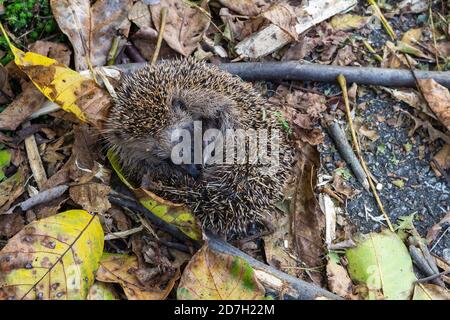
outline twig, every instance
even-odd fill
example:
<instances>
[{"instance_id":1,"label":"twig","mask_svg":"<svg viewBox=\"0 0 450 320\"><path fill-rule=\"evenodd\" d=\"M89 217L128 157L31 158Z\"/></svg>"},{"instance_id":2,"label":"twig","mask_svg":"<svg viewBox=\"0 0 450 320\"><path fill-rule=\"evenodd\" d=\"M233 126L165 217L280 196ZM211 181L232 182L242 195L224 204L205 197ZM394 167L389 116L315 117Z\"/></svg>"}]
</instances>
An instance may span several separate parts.
<instances>
[{"instance_id":1,"label":"twig","mask_svg":"<svg viewBox=\"0 0 450 320\"><path fill-rule=\"evenodd\" d=\"M335 144L338 151L342 157L350 167L358 180L367 192L370 190L370 186L368 182L367 176L352 148L348 142L344 132L340 127L339 124L333 121L328 127L328 130Z\"/></svg>"},{"instance_id":2,"label":"twig","mask_svg":"<svg viewBox=\"0 0 450 320\"><path fill-rule=\"evenodd\" d=\"M365 40L362 41L364 45L368 50L369 52L373 54L374 58L379 62L381 63L383 60L383 58L379 55L376 53L375 49L371 46L369 42Z\"/></svg>"},{"instance_id":3,"label":"twig","mask_svg":"<svg viewBox=\"0 0 450 320\"><path fill-rule=\"evenodd\" d=\"M34 135L29 135L25 140L25 145L30 167L32 171L35 180L38 186L39 190L42 190L44 185L47 180L46 172L43 166L42 162ZM31 125L29 121L23 124L22 127L25 128Z\"/></svg>"},{"instance_id":4,"label":"twig","mask_svg":"<svg viewBox=\"0 0 450 320\"><path fill-rule=\"evenodd\" d=\"M257 260L208 232L206 232L209 248L219 252L240 257L247 261L250 265L255 270L256 276L266 288L269 288L280 293L286 292L296 299L303 300L311 300L320 297L324 297L335 300L342 300L342 298L330 292L312 284L291 276L276 269Z\"/></svg>"},{"instance_id":5,"label":"twig","mask_svg":"<svg viewBox=\"0 0 450 320\"><path fill-rule=\"evenodd\" d=\"M412 259L414 263L427 277L432 276L436 274L428 264L424 257L423 256L422 252L416 247L414 245L410 245L409 247L409 251ZM438 278L436 278L432 280L432 282L440 286L445 286L442 280Z\"/></svg>"},{"instance_id":6,"label":"twig","mask_svg":"<svg viewBox=\"0 0 450 320\"><path fill-rule=\"evenodd\" d=\"M374 11L376 15L381 21L384 27L391 38L392 40L396 40L397 38L396 34L395 33L389 23L384 16L381 11L375 0L368 0L369 3Z\"/></svg>"},{"instance_id":7,"label":"twig","mask_svg":"<svg viewBox=\"0 0 450 320\"><path fill-rule=\"evenodd\" d=\"M133 62L144 63L146 64L147 62L138 50L133 44L130 43L125 46L125 53Z\"/></svg>"},{"instance_id":8,"label":"twig","mask_svg":"<svg viewBox=\"0 0 450 320\"><path fill-rule=\"evenodd\" d=\"M450 270L446 270L448 271L443 271L437 274L432 275L427 277L416 280L417 283L421 283L430 281L445 275L450 274Z\"/></svg>"},{"instance_id":9,"label":"twig","mask_svg":"<svg viewBox=\"0 0 450 320\"><path fill-rule=\"evenodd\" d=\"M24 211L28 210L32 208L37 205L47 202L51 201L61 196L69 187L65 185L61 185L50 189L43 191L16 205L10 208L7 212L7 214L14 212L15 208L20 207Z\"/></svg>"},{"instance_id":10,"label":"twig","mask_svg":"<svg viewBox=\"0 0 450 320\"><path fill-rule=\"evenodd\" d=\"M160 50L162 42L165 29L166 22L166 18L168 13L168 11L167 7L163 7L161 10L161 15L160 17L161 21L158 36L156 45L155 50L152 57L151 62L152 65L155 64L159 55Z\"/></svg>"},{"instance_id":11,"label":"twig","mask_svg":"<svg viewBox=\"0 0 450 320\"><path fill-rule=\"evenodd\" d=\"M391 87L416 87L416 81L410 70L403 69L345 66L323 65L313 63L289 61L290 62L250 62L224 63L215 65L223 70L239 76L247 81L272 80L282 80L287 81L291 80L329 82L330 83L335 82L339 74L343 74L348 82L369 85L377 85ZM415 70L415 76L419 79L433 79L445 87L450 88L450 73L446 72ZM132 72L145 66L147 63L134 63L130 64L115 65L114 68L127 72Z\"/></svg>"},{"instance_id":12,"label":"twig","mask_svg":"<svg viewBox=\"0 0 450 320\"><path fill-rule=\"evenodd\" d=\"M380 209L385 218L389 228L394 233L394 229L391 222L389 217L385 211L382 203L380 198L379 198L377 190L375 185L372 180L370 173L367 167L363 158L359 143L357 139L356 132L354 128L352 119L351 114L350 107L347 90L347 85L345 77L342 74L338 76L338 81L341 87L343 93L343 97L346 110L347 117L352 136L354 146L356 150L358 157L366 175L370 186L372 190L373 194Z\"/></svg>"},{"instance_id":13,"label":"twig","mask_svg":"<svg viewBox=\"0 0 450 320\"><path fill-rule=\"evenodd\" d=\"M153 224L160 229L167 232L175 238L185 243L193 243L194 247L199 248L200 244L187 236L174 226L165 222L165 221L155 215L150 211L137 202L129 199L128 197L121 197L116 193L114 194L110 194L108 198L111 203L121 207L127 208L140 213L146 216L150 221Z\"/></svg>"}]
</instances>

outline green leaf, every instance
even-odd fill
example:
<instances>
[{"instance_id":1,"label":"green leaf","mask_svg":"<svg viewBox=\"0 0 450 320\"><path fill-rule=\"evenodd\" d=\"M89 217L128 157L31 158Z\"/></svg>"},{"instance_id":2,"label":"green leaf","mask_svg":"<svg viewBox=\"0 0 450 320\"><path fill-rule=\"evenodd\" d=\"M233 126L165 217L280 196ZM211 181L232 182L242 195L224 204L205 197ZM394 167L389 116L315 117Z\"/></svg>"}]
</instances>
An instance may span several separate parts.
<instances>
[{"instance_id":1,"label":"green leaf","mask_svg":"<svg viewBox=\"0 0 450 320\"><path fill-rule=\"evenodd\" d=\"M8 167L10 164L11 159L11 155L10 151L5 149L6 150L0 150L0 181L4 180L5 179L5 175L3 169Z\"/></svg>"},{"instance_id":2,"label":"green leaf","mask_svg":"<svg viewBox=\"0 0 450 320\"><path fill-rule=\"evenodd\" d=\"M348 261L348 268L350 276L354 281L363 285L368 289L368 299L378 299L405 300L410 298L416 278L413 271L411 258L407 249L403 242L395 233L386 230L380 233L371 233L366 235L362 235L357 241L357 247L347 250L346 254Z\"/></svg>"}]
</instances>

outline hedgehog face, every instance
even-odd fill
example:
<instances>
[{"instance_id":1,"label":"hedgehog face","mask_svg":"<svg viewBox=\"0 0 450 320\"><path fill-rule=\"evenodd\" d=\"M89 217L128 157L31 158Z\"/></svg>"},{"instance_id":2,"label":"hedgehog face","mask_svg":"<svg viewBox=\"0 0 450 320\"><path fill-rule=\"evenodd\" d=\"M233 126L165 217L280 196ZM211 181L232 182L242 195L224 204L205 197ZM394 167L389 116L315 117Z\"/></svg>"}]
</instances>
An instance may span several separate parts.
<instances>
[{"instance_id":1,"label":"hedgehog face","mask_svg":"<svg viewBox=\"0 0 450 320\"><path fill-rule=\"evenodd\" d=\"M128 114L123 114L123 102L120 98L110 112L107 137L110 143L118 148L123 155L130 158L128 162L139 162L144 161L151 166L164 165L170 165L171 169L195 177L199 175L205 159L200 156L200 162L194 160L194 152L200 143L200 148L204 148L206 143L211 144L219 141L203 141L203 133L209 129L216 129L223 133L228 129L235 128L238 124L234 102L225 96L216 92L208 90L194 90L182 88L176 88L171 90L167 90L160 95L158 100L148 101L144 106L140 98L139 104L133 105L134 99L126 98L131 105L127 105ZM189 143L188 147L184 144L183 154L175 154L183 159L187 158L191 161L174 161L174 148L181 143ZM146 97L153 97L149 92ZM116 125L122 121L122 126ZM185 140L187 135L189 139Z\"/></svg>"}]
</instances>

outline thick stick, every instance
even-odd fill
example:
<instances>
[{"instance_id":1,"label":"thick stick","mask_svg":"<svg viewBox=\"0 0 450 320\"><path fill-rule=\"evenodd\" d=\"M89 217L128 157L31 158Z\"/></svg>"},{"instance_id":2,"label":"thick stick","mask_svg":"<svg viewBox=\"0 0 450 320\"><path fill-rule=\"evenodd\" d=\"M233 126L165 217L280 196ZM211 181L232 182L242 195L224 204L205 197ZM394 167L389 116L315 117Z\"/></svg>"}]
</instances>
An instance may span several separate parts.
<instances>
[{"instance_id":1,"label":"thick stick","mask_svg":"<svg viewBox=\"0 0 450 320\"><path fill-rule=\"evenodd\" d=\"M370 85L377 85L391 87L416 87L415 80L410 70L402 69L391 69L381 68L323 65L311 63L305 64L294 62L241 62L239 63L229 63L217 64L218 67L231 73L239 76L248 81L265 80L295 80L306 81L335 82L338 75L342 73L349 83L354 83ZM415 70L415 74L418 79L433 79L445 87L450 88L450 72L425 71ZM115 68L118 68L126 72L135 70L143 67L146 63L137 63L133 64L116 65Z\"/></svg>"}]
</instances>

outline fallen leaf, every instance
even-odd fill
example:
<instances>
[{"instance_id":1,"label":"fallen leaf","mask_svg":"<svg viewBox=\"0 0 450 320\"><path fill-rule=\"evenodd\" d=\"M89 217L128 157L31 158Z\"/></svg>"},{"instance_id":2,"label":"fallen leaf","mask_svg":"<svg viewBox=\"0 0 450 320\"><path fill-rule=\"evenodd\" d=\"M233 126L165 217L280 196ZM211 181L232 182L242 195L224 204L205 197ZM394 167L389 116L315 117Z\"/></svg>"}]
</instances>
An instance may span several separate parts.
<instances>
[{"instance_id":1,"label":"fallen leaf","mask_svg":"<svg viewBox=\"0 0 450 320\"><path fill-rule=\"evenodd\" d=\"M192 258L186 267L182 275L177 291L177 300L260 300L264 298L265 292L264 288L257 279L254 271L246 261L239 257L229 255L211 250L208 245L204 245Z\"/></svg>"},{"instance_id":2,"label":"fallen leaf","mask_svg":"<svg viewBox=\"0 0 450 320\"><path fill-rule=\"evenodd\" d=\"M401 179L396 179L398 180L394 180L393 179L392 184L401 189L404 187L405 183L405 181Z\"/></svg>"},{"instance_id":3,"label":"fallen leaf","mask_svg":"<svg viewBox=\"0 0 450 320\"><path fill-rule=\"evenodd\" d=\"M103 249L103 231L98 217L91 215L83 210L70 210L48 218L33 222L28 225L8 241L7 245L0 251L0 281L2 285L0 289L0 299L49 299L66 300L85 299L92 284Z\"/></svg>"},{"instance_id":4,"label":"fallen leaf","mask_svg":"<svg viewBox=\"0 0 450 320\"><path fill-rule=\"evenodd\" d=\"M0 184L0 214L4 214L8 210L10 206L25 190L25 184L27 177L28 171L28 167L20 166L16 173L2 182Z\"/></svg>"},{"instance_id":5,"label":"fallen leaf","mask_svg":"<svg viewBox=\"0 0 450 320\"><path fill-rule=\"evenodd\" d=\"M450 300L450 291L445 288L432 284L416 284L414 291L413 299L411 300Z\"/></svg>"},{"instance_id":6,"label":"fallen leaf","mask_svg":"<svg viewBox=\"0 0 450 320\"><path fill-rule=\"evenodd\" d=\"M450 94L449 90L432 79L427 79L425 80L419 79L418 82L424 96L433 112L435 113L437 117L447 129L450 130Z\"/></svg>"},{"instance_id":7,"label":"fallen leaf","mask_svg":"<svg viewBox=\"0 0 450 320\"><path fill-rule=\"evenodd\" d=\"M430 165L434 171L436 175L436 176L441 177L442 175L441 170L446 170L450 168L450 146L449 144L445 144L441 149L433 158L434 161L431 162ZM441 168L437 168L436 164L437 162L437 165Z\"/></svg>"},{"instance_id":8,"label":"fallen leaf","mask_svg":"<svg viewBox=\"0 0 450 320\"><path fill-rule=\"evenodd\" d=\"M77 72L66 67L55 60L32 52L25 53L12 45L1 23L0 27L5 37L9 47L14 55L16 64L22 71L26 73L39 90L51 101L56 103L64 110L75 114L80 120L89 122L100 128L102 121L106 115L111 101L111 98L107 92L99 87L94 81L86 77L82 76Z\"/></svg>"},{"instance_id":9,"label":"fallen leaf","mask_svg":"<svg viewBox=\"0 0 450 320\"><path fill-rule=\"evenodd\" d=\"M118 297L113 286L113 285L106 283L99 282L95 282L91 287L87 296L86 300L118 300Z\"/></svg>"},{"instance_id":10,"label":"fallen leaf","mask_svg":"<svg viewBox=\"0 0 450 320\"><path fill-rule=\"evenodd\" d=\"M112 41L118 30L125 29L125 35L129 26L129 22L127 16L132 4L132 0L109 0L95 1L91 7L91 1L87 0L51 0L50 2L53 14L62 32L67 35L74 49L75 57L75 67L77 71L88 69L90 67L102 66L106 64L108 53L112 45Z\"/></svg>"},{"instance_id":11,"label":"fallen leaf","mask_svg":"<svg viewBox=\"0 0 450 320\"><path fill-rule=\"evenodd\" d=\"M196 49L204 34L208 28L210 23L209 9L207 0L202 0L198 6L189 6L186 1L170 0L162 0L158 3L150 6L152 17L155 26L159 31L161 16L161 9L165 7L168 9L166 24L163 38L171 48L183 55L188 56Z\"/></svg>"},{"instance_id":12,"label":"fallen leaf","mask_svg":"<svg viewBox=\"0 0 450 320\"><path fill-rule=\"evenodd\" d=\"M426 240L430 243L434 241L440 233L442 229L443 226L448 223L450 224L450 212L448 212L437 224L433 225L427 233L426 238Z\"/></svg>"},{"instance_id":13,"label":"fallen leaf","mask_svg":"<svg viewBox=\"0 0 450 320\"><path fill-rule=\"evenodd\" d=\"M376 130L370 129L369 128L367 124L362 124L358 129L358 133L368 138L373 142L379 139L379 136Z\"/></svg>"},{"instance_id":14,"label":"fallen leaf","mask_svg":"<svg viewBox=\"0 0 450 320\"><path fill-rule=\"evenodd\" d=\"M6 177L4 171L4 169L8 167L10 165L11 161L11 154L10 150L6 149L2 149L4 150L0 150L0 181L4 180Z\"/></svg>"},{"instance_id":15,"label":"fallen leaf","mask_svg":"<svg viewBox=\"0 0 450 320\"><path fill-rule=\"evenodd\" d=\"M0 215L0 237L3 237L10 238L16 234L18 232L24 227L24 220L21 214L17 213L13 214L3 215Z\"/></svg>"},{"instance_id":16,"label":"fallen leaf","mask_svg":"<svg viewBox=\"0 0 450 320\"><path fill-rule=\"evenodd\" d=\"M332 185L335 191L340 194L344 196L348 199L351 199L356 193L354 189L346 183L342 175L340 174L335 174L334 176Z\"/></svg>"},{"instance_id":17,"label":"fallen leaf","mask_svg":"<svg viewBox=\"0 0 450 320\"><path fill-rule=\"evenodd\" d=\"M395 233L386 230L380 233L372 233L365 235L361 235L357 241L357 247L346 250L346 256L348 260L348 270L352 279L358 283L365 286L368 291L368 299L408 300L411 296L414 284L416 278L413 271L412 262L408 250L401 240Z\"/></svg>"},{"instance_id":18,"label":"fallen leaf","mask_svg":"<svg viewBox=\"0 0 450 320\"><path fill-rule=\"evenodd\" d=\"M141 283L136 275L136 273L139 268L136 256L132 256L121 254L116 254L104 253L104 254L100 262L100 266L95 277L99 281L120 284L129 300L164 300L170 292L179 276L178 274L172 279L169 282L164 289L160 289L158 286L152 287Z\"/></svg>"},{"instance_id":19,"label":"fallen leaf","mask_svg":"<svg viewBox=\"0 0 450 320\"><path fill-rule=\"evenodd\" d=\"M329 257L327 265L327 270L328 286L331 291L340 296L346 299L354 299L355 297L353 293L353 284L349 276L347 270L343 266L339 264L339 258Z\"/></svg>"},{"instance_id":20,"label":"fallen leaf","mask_svg":"<svg viewBox=\"0 0 450 320\"><path fill-rule=\"evenodd\" d=\"M0 130L16 130L20 124L27 120L31 114L40 109L42 105L46 100L45 96L32 84L24 86L23 90L5 110L0 113Z\"/></svg>"},{"instance_id":21,"label":"fallen leaf","mask_svg":"<svg viewBox=\"0 0 450 320\"><path fill-rule=\"evenodd\" d=\"M84 184L70 187L69 193L71 198L74 202L78 204L85 210L89 212L94 212L100 214L104 213L112 207L108 199L108 196L111 190L109 186L98 183L91 183Z\"/></svg>"},{"instance_id":22,"label":"fallen leaf","mask_svg":"<svg viewBox=\"0 0 450 320\"><path fill-rule=\"evenodd\" d=\"M60 63L66 66L69 66L71 59L71 52L69 48L65 44L47 41L43 41L39 40L30 45L29 50L36 53L56 60Z\"/></svg>"},{"instance_id":23,"label":"fallen leaf","mask_svg":"<svg viewBox=\"0 0 450 320\"><path fill-rule=\"evenodd\" d=\"M296 254L300 258L306 269L312 268L316 268L323 265L324 244L322 234L325 228L325 223L323 215L316 200L314 190L317 178L317 171L320 165L318 152L316 148L305 143L298 147L299 155L296 170L297 175L295 192L292 200L293 204L292 213L292 224L295 250ZM315 283L320 284L322 281L322 276L320 272L311 272L309 274Z\"/></svg>"},{"instance_id":24,"label":"fallen leaf","mask_svg":"<svg viewBox=\"0 0 450 320\"><path fill-rule=\"evenodd\" d=\"M395 98L400 101L404 102L410 106L432 117L433 118L437 118L429 109L425 101L423 100L418 92L412 89L404 90L387 88L383 87L383 89L389 93Z\"/></svg>"},{"instance_id":25,"label":"fallen leaf","mask_svg":"<svg viewBox=\"0 0 450 320\"><path fill-rule=\"evenodd\" d=\"M153 26L149 6L141 1L136 1L128 13L128 19L137 25L140 29L145 27L150 28Z\"/></svg>"},{"instance_id":26,"label":"fallen leaf","mask_svg":"<svg viewBox=\"0 0 450 320\"><path fill-rule=\"evenodd\" d=\"M346 31L355 30L359 29L365 26L371 19L371 17L366 17L357 15L349 14L340 14L342 15L337 15L332 18L331 21L331 26L336 30Z\"/></svg>"},{"instance_id":27,"label":"fallen leaf","mask_svg":"<svg viewBox=\"0 0 450 320\"><path fill-rule=\"evenodd\" d=\"M339 49L335 58L332 63L334 65L342 66L346 66L351 64L355 61L357 61L357 57L353 51L353 47L351 45L347 45L340 49Z\"/></svg>"},{"instance_id":28,"label":"fallen leaf","mask_svg":"<svg viewBox=\"0 0 450 320\"><path fill-rule=\"evenodd\" d=\"M275 2L274 0L218 0L222 5L239 14L239 15L250 16L250 17L259 15L267 9L271 4Z\"/></svg>"}]
</instances>

